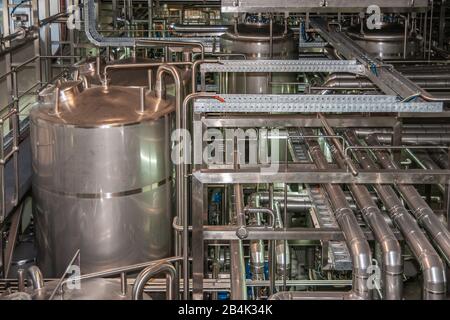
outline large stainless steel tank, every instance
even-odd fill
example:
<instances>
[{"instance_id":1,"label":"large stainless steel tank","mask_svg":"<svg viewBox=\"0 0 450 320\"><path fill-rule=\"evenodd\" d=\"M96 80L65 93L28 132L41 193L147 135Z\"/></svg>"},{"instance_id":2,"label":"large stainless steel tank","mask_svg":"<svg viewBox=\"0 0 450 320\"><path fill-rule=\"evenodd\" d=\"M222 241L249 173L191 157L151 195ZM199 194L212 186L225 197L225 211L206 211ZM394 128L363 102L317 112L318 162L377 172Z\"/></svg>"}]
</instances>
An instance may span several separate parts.
<instances>
[{"instance_id":1,"label":"large stainless steel tank","mask_svg":"<svg viewBox=\"0 0 450 320\"><path fill-rule=\"evenodd\" d=\"M404 41L405 27L399 24L383 22L380 29L369 30L366 25L361 33L361 27L358 25L351 27L347 30L347 34L368 52L382 59L397 59L403 57L404 51ZM414 57L419 52L419 44L416 38L409 35L408 34L406 44L406 57L409 58Z\"/></svg>"},{"instance_id":2,"label":"large stainless steel tank","mask_svg":"<svg viewBox=\"0 0 450 320\"><path fill-rule=\"evenodd\" d=\"M144 96L145 109L142 113L140 89L110 86L107 92L101 87L87 89L79 93L80 83L62 83L59 113L55 113L54 104L48 97L31 110L31 127L34 211L38 252L38 264L46 277L61 276L75 252L80 248L81 272L85 274L102 270L166 257L171 254L172 231L171 190L170 181L171 171L169 146L170 114L174 109L172 102L158 99L149 93Z\"/></svg>"},{"instance_id":3,"label":"large stainless steel tank","mask_svg":"<svg viewBox=\"0 0 450 320\"><path fill-rule=\"evenodd\" d=\"M285 27L274 23L272 31L272 53L271 55L270 25L266 23L245 23L238 24L236 29L232 28L221 37L221 48L224 53L241 53L245 55L248 60L265 60L273 58L279 60L298 59L298 45L294 38L293 32L289 29L285 30ZM233 73L235 74L225 75L229 77L222 81L226 86L225 90L230 93L264 94L271 93L288 93L295 92L296 86L288 83L296 82L296 75L291 73L280 74L256 73Z\"/></svg>"}]
</instances>

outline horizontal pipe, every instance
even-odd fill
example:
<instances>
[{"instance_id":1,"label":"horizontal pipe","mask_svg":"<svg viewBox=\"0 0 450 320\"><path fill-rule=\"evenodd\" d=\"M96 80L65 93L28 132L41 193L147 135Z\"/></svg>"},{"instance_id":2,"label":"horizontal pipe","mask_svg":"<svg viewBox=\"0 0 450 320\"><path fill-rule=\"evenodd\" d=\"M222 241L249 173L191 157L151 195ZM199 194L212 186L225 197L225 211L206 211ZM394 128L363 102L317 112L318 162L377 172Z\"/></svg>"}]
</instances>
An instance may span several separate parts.
<instances>
[{"instance_id":1,"label":"horizontal pipe","mask_svg":"<svg viewBox=\"0 0 450 320\"><path fill-rule=\"evenodd\" d=\"M450 127L444 127L446 126L438 127L439 126L427 128L413 127L405 127L405 124L402 129L402 135L409 134L446 134L444 133L450 134ZM358 137L366 137L372 134L393 134L393 128L359 128L354 130Z\"/></svg>"},{"instance_id":2,"label":"horizontal pipe","mask_svg":"<svg viewBox=\"0 0 450 320\"><path fill-rule=\"evenodd\" d=\"M428 144L437 145L450 145L450 133L431 133L415 134L409 133L407 134L402 134L402 144L413 145L430 145ZM392 144L392 134L375 134L379 142L383 144Z\"/></svg>"},{"instance_id":3,"label":"horizontal pipe","mask_svg":"<svg viewBox=\"0 0 450 320\"><path fill-rule=\"evenodd\" d=\"M367 89L377 89L377 86L369 80L364 78L356 78L352 79L337 79L326 81L322 86L330 89L325 89L320 92L321 95L327 94L334 89L358 90ZM430 88L434 90L443 89L441 90L450 89L450 79L437 78L433 79L429 78L427 79L414 79L414 83L421 87L426 88Z\"/></svg>"},{"instance_id":4,"label":"horizontal pipe","mask_svg":"<svg viewBox=\"0 0 450 320\"><path fill-rule=\"evenodd\" d=\"M359 298L346 292L295 292L290 291L286 292L279 292L274 294L269 297L269 300L328 300L359 300Z\"/></svg>"},{"instance_id":5,"label":"horizontal pipe","mask_svg":"<svg viewBox=\"0 0 450 320\"><path fill-rule=\"evenodd\" d=\"M230 25L191 25L172 23L174 24L170 24L169 29L174 31L178 33L218 33L222 34L226 32L227 32L230 27Z\"/></svg>"}]
</instances>

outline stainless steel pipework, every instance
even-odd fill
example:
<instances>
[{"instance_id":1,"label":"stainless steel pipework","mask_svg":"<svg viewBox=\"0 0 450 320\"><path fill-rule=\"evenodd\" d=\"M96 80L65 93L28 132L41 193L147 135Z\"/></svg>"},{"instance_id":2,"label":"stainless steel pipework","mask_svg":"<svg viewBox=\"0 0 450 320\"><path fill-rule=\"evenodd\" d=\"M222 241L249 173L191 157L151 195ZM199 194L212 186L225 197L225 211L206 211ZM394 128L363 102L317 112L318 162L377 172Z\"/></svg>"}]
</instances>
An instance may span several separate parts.
<instances>
[{"instance_id":1,"label":"stainless steel pipework","mask_svg":"<svg viewBox=\"0 0 450 320\"><path fill-rule=\"evenodd\" d=\"M168 27L176 33L184 34L182 33L189 34L215 35L219 36L226 32L232 26L230 25L192 25L172 23Z\"/></svg>"},{"instance_id":2,"label":"stainless steel pipework","mask_svg":"<svg viewBox=\"0 0 450 320\"><path fill-rule=\"evenodd\" d=\"M132 298L134 300L142 300L143 296L144 288L147 282L152 278L158 275L162 274L166 275L167 280L166 289L166 300L176 300L178 295L178 289L177 273L175 268L170 262L166 262L153 265L149 266L140 272L138 276L137 276L133 285Z\"/></svg>"},{"instance_id":3,"label":"stainless steel pipework","mask_svg":"<svg viewBox=\"0 0 450 320\"><path fill-rule=\"evenodd\" d=\"M419 263L424 276L423 285L423 299L438 300L445 299L446 283L445 267L436 251L420 228L417 222L404 206L391 186L376 184L374 187L388 211L389 215L401 232L413 254ZM355 149L354 154L362 168L367 170L378 169L378 167L365 151ZM351 146L359 146L360 144L356 136L353 131L347 131L345 135Z\"/></svg>"},{"instance_id":4,"label":"stainless steel pipework","mask_svg":"<svg viewBox=\"0 0 450 320\"><path fill-rule=\"evenodd\" d=\"M430 153L431 158L442 168L446 169L450 167L449 164L449 158L448 153L440 151L436 151Z\"/></svg>"},{"instance_id":5,"label":"stainless steel pipework","mask_svg":"<svg viewBox=\"0 0 450 320\"><path fill-rule=\"evenodd\" d=\"M203 59L197 60L195 61L192 66L191 75L192 78L191 83L192 88L191 92L193 93L197 92L197 69L201 64L206 63L220 63L220 60L213 59L207 60Z\"/></svg>"},{"instance_id":6,"label":"stainless steel pipework","mask_svg":"<svg viewBox=\"0 0 450 320\"><path fill-rule=\"evenodd\" d=\"M176 190L177 194L176 205L176 214L178 219L182 221L184 227L183 232L183 273L184 289L183 294L186 301L189 297L189 261L188 244L189 240L187 227L188 223L187 200L185 199L187 196L187 183L183 172L184 163L176 163ZM167 73L171 74L175 82L176 102L176 125L177 129L181 127L181 112L183 92L182 91L182 77L178 68L172 65L163 65L158 68L156 75L156 81L155 88L158 98L162 98L163 88L163 74ZM174 239L178 243L180 239Z\"/></svg>"},{"instance_id":7,"label":"stainless steel pipework","mask_svg":"<svg viewBox=\"0 0 450 320\"><path fill-rule=\"evenodd\" d=\"M276 270L278 275L282 277L286 274L289 274L290 268L291 270L291 265L290 250L288 245L285 245L289 242L282 240L276 240L275 243L276 265ZM280 202L278 201L274 201L275 217L276 217L275 224L276 229L283 229L284 227L283 219L282 218Z\"/></svg>"},{"instance_id":8,"label":"stainless steel pipework","mask_svg":"<svg viewBox=\"0 0 450 320\"><path fill-rule=\"evenodd\" d=\"M358 184L350 184L349 187L351 192L354 197L366 223L369 225L377 241L381 246L383 262L383 271L382 291L386 300L401 300L403 290L403 265L401 248L393 232L387 223L376 204L366 186ZM347 163L338 151L339 145L334 144L329 146L333 157L341 168L345 168Z\"/></svg>"},{"instance_id":9,"label":"stainless steel pipework","mask_svg":"<svg viewBox=\"0 0 450 320\"><path fill-rule=\"evenodd\" d=\"M205 51L205 46L200 42L194 42L175 40L165 40L159 39L157 40L139 39L135 41L135 46L143 46L156 45L160 46L185 47L196 47L200 48L201 54L201 58L203 61L204 57Z\"/></svg>"},{"instance_id":10,"label":"stainless steel pipework","mask_svg":"<svg viewBox=\"0 0 450 320\"><path fill-rule=\"evenodd\" d=\"M38 300L43 300L47 298L46 289L44 285L44 278L40 269L36 266L32 266L27 269L27 273L28 277L31 281L31 283L33 287L33 299Z\"/></svg>"},{"instance_id":11,"label":"stainless steel pipework","mask_svg":"<svg viewBox=\"0 0 450 320\"><path fill-rule=\"evenodd\" d=\"M334 90L371 90L369 89L378 90L377 86L371 81L369 79L351 74L347 74L333 74L326 78L320 89L319 94L324 95L329 93ZM404 75L409 78L416 84L424 88L429 88L437 90L439 89L444 90L450 88L450 79L433 74L417 75L418 76L412 75Z\"/></svg>"},{"instance_id":12,"label":"stainless steel pipework","mask_svg":"<svg viewBox=\"0 0 450 320\"><path fill-rule=\"evenodd\" d=\"M402 134L402 143L410 145L430 144L435 145L450 145L450 133L416 133L418 134L410 133ZM375 135L380 143L388 144L392 144L392 134L375 134Z\"/></svg>"},{"instance_id":13,"label":"stainless steel pipework","mask_svg":"<svg viewBox=\"0 0 450 320\"><path fill-rule=\"evenodd\" d=\"M269 297L269 300L303 300L301 301L308 300L348 300L348 293L344 292L296 292L289 291L285 292L279 292L274 294ZM359 299L354 299L357 300Z\"/></svg>"},{"instance_id":14,"label":"stainless steel pipework","mask_svg":"<svg viewBox=\"0 0 450 320\"><path fill-rule=\"evenodd\" d=\"M409 154L414 160L417 163L424 169L431 170L439 170L441 169L435 162L431 157L429 153L425 150L421 151L422 150L418 150L414 152L412 150L408 149L406 150ZM445 189L444 185L440 184L436 185L442 193L443 194L445 194Z\"/></svg>"},{"instance_id":15,"label":"stainless steel pipework","mask_svg":"<svg viewBox=\"0 0 450 320\"><path fill-rule=\"evenodd\" d=\"M183 226L183 280L185 284L185 288L183 292L185 301L188 299L189 291L185 289L188 288L189 274L189 259L187 250L189 241L189 223L188 219L189 215L188 208L188 183L187 178L188 166L185 159L176 164L176 179L177 201L177 213L178 219L181 219ZM183 101L177 99L176 110L176 130L189 130L188 125L189 103L194 100L200 98L213 98L222 101L222 100L216 93L200 92L193 92L185 97ZM157 84L159 80L158 90L162 91L161 80L161 73L157 72ZM179 88L181 92L181 77L178 71L177 88ZM183 139L183 150L190 150L185 139ZM191 69L195 70L195 62Z\"/></svg>"},{"instance_id":16,"label":"stainless steel pipework","mask_svg":"<svg viewBox=\"0 0 450 320\"><path fill-rule=\"evenodd\" d=\"M265 247L264 240L250 240L250 268L252 276L252 280L265 280L264 266L265 262ZM252 194L249 199L250 205L256 208L260 207L259 194ZM255 212L255 221L257 226L262 226L261 216L261 212ZM259 299L259 289L254 289L253 295L255 299Z\"/></svg>"},{"instance_id":17,"label":"stainless steel pipework","mask_svg":"<svg viewBox=\"0 0 450 320\"><path fill-rule=\"evenodd\" d=\"M40 289L44 288L44 279L41 270L36 266L32 266L28 268L27 272L32 284L34 289Z\"/></svg>"},{"instance_id":18,"label":"stainless steel pipework","mask_svg":"<svg viewBox=\"0 0 450 320\"><path fill-rule=\"evenodd\" d=\"M337 221L344 234L352 259L353 267L352 291L348 294L348 298L355 297L363 299L369 299L371 298L368 286L368 267L372 264L370 247L363 233L353 212L350 207L340 186L335 184L325 184L324 187L329 197L331 203L335 211L334 213ZM308 149L314 162L319 169L328 169L328 163L319 145L315 139L306 138ZM312 129L303 129L303 134L309 136L313 135Z\"/></svg>"},{"instance_id":19,"label":"stainless steel pipework","mask_svg":"<svg viewBox=\"0 0 450 320\"><path fill-rule=\"evenodd\" d=\"M409 208L411 209L419 224L423 226L432 239L437 245L444 256L448 264L450 265L450 232L439 219L432 210L413 185L397 184L396 187L399 191L407 203ZM390 158L389 153L384 150L376 149L374 152L380 165L385 169L392 170L398 170L399 168ZM372 135L367 138L368 145L381 146L379 142L375 136Z\"/></svg>"},{"instance_id":20,"label":"stainless steel pipework","mask_svg":"<svg viewBox=\"0 0 450 320\"><path fill-rule=\"evenodd\" d=\"M343 152L343 146L342 146L340 141L336 138L331 138L331 140L336 147L335 151L342 159L346 164L345 168L348 168L353 175L356 176L358 175L358 171L356 167L349 157ZM329 124L327 120L323 115L322 113L318 113L318 116L321 121L322 125L329 136L336 136L336 134L333 129Z\"/></svg>"},{"instance_id":21,"label":"stainless steel pipework","mask_svg":"<svg viewBox=\"0 0 450 320\"><path fill-rule=\"evenodd\" d=\"M164 65L165 66L191 66L194 64L191 62L153 62L151 63L140 63L120 64L116 64L106 65L103 70L103 85L107 90L108 86L108 71L112 69L125 69L146 68L159 67ZM148 89L151 90L151 88Z\"/></svg>"},{"instance_id":22,"label":"stainless steel pipework","mask_svg":"<svg viewBox=\"0 0 450 320\"><path fill-rule=\"evenodd\" d=\"M231 300L247 300L247 291L245 279L245 266L243 250L242 244L242 240L231 240L230 243L231 274ZM242 187L238 184L234 184L234 193L236 221L238 225L245 225L244 204L243 196L242 191Z\"/></svg>"}]
</instances>

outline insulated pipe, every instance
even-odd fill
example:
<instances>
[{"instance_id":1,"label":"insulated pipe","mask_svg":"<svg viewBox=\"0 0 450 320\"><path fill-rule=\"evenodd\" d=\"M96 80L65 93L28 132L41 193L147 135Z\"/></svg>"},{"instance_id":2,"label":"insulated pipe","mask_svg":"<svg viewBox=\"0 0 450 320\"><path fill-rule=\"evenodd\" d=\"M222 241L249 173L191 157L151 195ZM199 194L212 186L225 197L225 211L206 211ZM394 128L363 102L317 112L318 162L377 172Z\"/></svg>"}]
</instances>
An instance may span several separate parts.
<instances>
[{"instance_id":1,"label":"insulated pipe","mask_svg":"<svg viewBox=\"0 0 450 320\"><path fill-rule=\"evenodd\" d=\"M402 130L402 134L443 134L445 133L450 134L450 127L443 127L445 126L440 127L436 126L437 127L410 127L406 125L403 125ZM364 137L373 134L393 134L392 128L358 128L354 130L356 134L359 138Z\"/></svg>"},{"instance_id":2,"label":"insulated pipe","mask_svg":"<svg viewBox=\"0 0 450 320\"><path fill-rule=\"evenodd\" d=\"M430 133L426 134L402 134L402 143L410 145L420 145L427 144L442 145L446 145L450 144L450 133ZM379 142L385 144L391 144L392 140L392 134L375 134Z\"/></svg>"},{"instance_id":3,"label":"insulated pipe","mask_svg":"<svg viewBox=\"0 0 450 320\"><path fill-rule=\"evenodd\" d=\"M423 169L432 170L439 170L441 169L435 162L431 157L429 153L425 150L421 151L420 150L413 152L414 151L408 149L408 151L411 157L414 157L415 162L419 163L419 164ZM442 193L443 194L445 194L445 188L442 184L438 184L437 186Z\"/></svg>"},{"instance_id":4,"label":"insulated pipe","mask_svg":"<svg viewBox=\"0 0 450 320\"><path fill-rule=\"evenodd\" d=\"M433 152L430 152L430 155L433 160L442 168L444 169L448 169L449 167L449 154L441 151L437 151Z\"/></svg>"},{"instance_id":5,"label":"insulated pipe","mask_svg":"<svg viewBox=\"0 0 450 320\"><path fill-rule=\"evenodd\" d=\"M280 240L275 241L275 246L276 264L277 268L276 271L279 276L284 277L285 274L288 275L290 271L291 267L291 262L289 246L286 247L285 245L288 241ZM281 207L279 201L274 201L275 217L275 228L280 229L284 228L281 211Z\"/></svg>"},{"instance_id":6,"label":"insulated pipe","mask_svg":"<svg viewBox=\"0 0 450 320\"><path fill-rule=\"evenodd\" d=\"M349 188L355 199L365 221L369 226L373 232L376 240L380 244L383 255L382 269L383 273L382 289L386 300L402 300L403 284L402 278L403 270L403 264L401 248L395 236L372 197L366 186L359 184L348 184ZM338 146L334 145L330 145L331 152L339 167L346 168L346 162L337 150Z\"/></svg>"},{"instance_id":7,"label":"insulated pipe","mask_svg":"<svg viewBox=\"0 0 450 320\"><path fill-rule=\"evenodd\" d=\"M331 88L320 91L321 96L327 94L334 89L349 89L347 90L355 89L353 90L362 89L377 89L377 86L367 78L361 77L355 76L357 75L343 73L343 74L336 73L327 77L323 83L322 87ZM440 77L431 74L427 76L429 77L423 76L412 79L415 83L421 87L427 88L438 89L448 89L450 86L450 80L444 77Z\"/></svg>"},{"instance_id":8,"label":"insulated pipe","mask_svg":"<svg viewBox=\"0 0 450 320\"><path fill-rule=\"evenodd\" d=\"M287 203L288 207L287 208L288 212L292 212L296 213L308 211L312 208L311 200L308 194L290 193L288 191ZM269 194L266 192L258 192L260 204L263 205L267 205L269 202ZM284 193L275 193L274 200L278 202L282 211L284 210ZM346 194L346 198L349 202L351 208L354 210L356 209L356 205L353 202L352 196ZM373 193L371 196L375 202L378 198Z\"/></svg>"},{"instance_id":9,"label":"insulated pipe","mask_svg":"<svg viewBox=\"0 0 450 320\"><path fill-rule=\"evenodd\" d=\"M250 260L252 271L252 280L264 280L264 274L265 252L264 240L251 240L250 243ZM259 198L257 194L255 194L250 198L250 203L253 208L260 208L260 203ZM257 212L255 216L257 226L262 226L261 217L261 213Z\"/></svg>"},{"instance_id":10,"label":"insulated pipe","mask_svg":"<svg viewBox=\"0 0 450 320\"><path fill-rule=\"evenodd\" d=\"M435 214L413 185L397 184L396 187L406 201L413 214L419 223L419 224L423 226L432 239L437 245L444 256L449 266L450 264L450 232ZM389 153L384 150L375 149L374 152L382 168L390 170L398 170L399 168L390 158ZM371 135L367 139L368 144L374 146L380 146L379 142L375 136Z\"/></svg>"},{"instance_id":11,"label":"insulated pipe","mask_svg":"<svg viewBox=\"0 0 450 320\"><path fill-rule=\"evenodd\" d=\"M331 89L321 90L319 94L324 95L328 94L335 89L340 89L345 88L349 90L352 89L356 90L359 89L376 89L377 87L369 80L361 78L357 78L353 79L335 79L327 81L323 84L323 87L329 88Z\"/></svg>"},{"instance_id":12,"label":"insulated pipe","mask_svg":"<svg viewBox=\"0 0 450 320\"><path fill-rule=\"evenodd\" d=\"M403 205L392 187L388 185L375 184L375 189L386 208L390 217L401 232L413 254L419 263L423 274L423 298L428 300L440 300L445 299L446 287L446 281L445 268L438 254L420 228L417 222ZM354 155L363 169L370 170L378 169L377 165L375 164L366 151L358 150L354 150ZM346 131L345 136L350 145L355 146L360 146L359 142L353 131Z\"/></svg>"},{"instance_id":13,"label":"insulated pipe","mask_svg":"<svg viewBox=\"0 0 450 320\"><path fill-rule=\"evenodd\" d=\"M368 286L368 269L371 264L371 252L370 247L360 227L356 218L345 197L345 195L340 186L335 184L323 184L332 205L336 219L343 233L352 258L353 269L352 290L350 295L354 295L362 299L369 299L371 298ZM308 138L306 140L309 152L318 169L328 169L329 165L316 140ZM307 136L313 136L313 130L308 128L303 130L303 134Z\"/></svg>"},{"instance_id":14,"label":"insulated pipe","mask_svg":"<svg viewBox=\"0 0 450 320\"><path fill-rule=\"evenodd\" d=\"M169 300L176 300L178 294L177 275L175 267L170 263L166 262L150 266L141 271L138 276L137 276L133 285L132 296L132 300L143 300L143 294L146 283L151 279L158 275L162 274L166 275L167 280L166 299Z\"/></svg>"}]
</instances>

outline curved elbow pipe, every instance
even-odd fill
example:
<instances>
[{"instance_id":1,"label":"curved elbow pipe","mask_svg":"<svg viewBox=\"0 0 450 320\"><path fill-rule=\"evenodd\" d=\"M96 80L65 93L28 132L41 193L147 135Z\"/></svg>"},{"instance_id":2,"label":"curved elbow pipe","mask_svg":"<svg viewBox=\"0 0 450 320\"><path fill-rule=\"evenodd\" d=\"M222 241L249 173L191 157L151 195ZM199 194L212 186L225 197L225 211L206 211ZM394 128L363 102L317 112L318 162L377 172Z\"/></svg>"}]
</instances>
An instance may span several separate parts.
<instances>
[{"instance_id":1,"label":"curved elbow pipe","mask_svg":"<svg viewBox=\"0 0 450 320\"><path fill-rule=\"evenodd\" d=\"M434 242L436 243L446 260L448 265L450 265L450 232L439 219L421 196L420 194L413 185L398 184L396 187L399 191L413 213L419 224L423 226ZM383 150L375 150L375 154L381 166L386 169L398 169L398 167L390 158L388 153ZM381 146L376 136L370 135L367 140L370 145Z\"/></svg>"},{"instance_id":2,"label":"curved elbow pipe","mask_svg":"<svg viewBox=\"0 0 450 320\"><path fill-rule=\"evenodd\" d=\"M372 206L366 206L361 210L364 218L368 223L373 231L377 241L380 245L382 252L383 287L383 292L386 300L401 300L403 291L403 281L402 277L403 271L403 262L402 253L400 245L392 231L382 216L378 207Z\"/></svg>"},{"instance_id":3,"label":"curved elbow pipe","mask_svg":"<svg viewBox=\"0 0 450 320\"><path fill-rule=\"evenodd\" d=\"M414 218L406 209L391 186L378 184L374 186L377 193L388 211L389 215L402 234L411 251L419 263L423 274L423 299L438 300L445 299L446 291L446 271L441 259L429 241L420 228L417 222ZM355 155L361 165L365 169L378 169L378 167L371 158L369 158L366 151L355 151ZM351 145L358 146L360 145L354 132L347 132L346 136Z\"/></svg>"},{"instance_id":4,"label":"curved elbow pipe","mask_svg":"<svg viewBox=\"0 0 450 320\"><path fill-rule=\"evenodd\" d=\"M402 297L403 285L402 280L403 268L403 264L401 248L395 236L372 197L366 186L358 184L350 184L349 187L352 194L356 201L357 205L360 209L364 220L372 230L377 241L380 245L382 252L383 290L385 300L400 300ZM336 161L341 168L346 168L346 162L337 149L339 146L334 143L330 147L331 152Z\"/></svg>"},{"instance_id":5,"label":"curved elbow pipe","mask_svg":"<svg viewBox=\"0 0 450 320\"><path fill-rule=\"evenodd\" d=\"M149 266L140 272L135 281L133 286L132 297L133 300L142 300L143 298L144 287L148 281L158 275L162 274L166 275L167 279L167 283L166 294L167 300L176 300L178 292L177 281L177 273L175 267L171 264L167 262Z\"/></svg>"},{"instance_id":6,"label":"curved elbow pipe","mask_svg":"<svg viewBox=\"0 0 450 320\"><path fill-rule=\"evenodd\" d=\"M344 235L346 243L351 254L353 266L353 274L352 293L363 299L370 299L371 297L368 285L368 268L372 264L370 247L362 231L354 214L347 201L344 193L339 185L333 184L324 184L325 188L335 213L336 220ZM316 140L307 137L306 141L311 156L318 169L328 169L328 163L322 152L320 147ZM312 129L304 129L303 133L308 136L313 136Z\"/></svg>"},{"instance_id":7,"label":"curved elbow pipe","mask_svg":"<svg viewBox=\"0 0 450 320\"><path fill-rule=\"evenodd\" d=\"M34 290L39 290L44 288L44 279L41 270L36 266L32 266L28 268L27 273L28 271L28 276L30 279Z\"/></svg>"},{"instance_id":8,"label":"curved elbow pipe","mask_svg":"<svg viewBox=\"0 0 450 320\"><path fill-rule=\"evenodd\" d=\"M420 264L423 275L423 298L427 300L440 300L445 299L446 291L446 272L444 264L439 256L423 233L415 220L401 204L393 189L389 187L379 190L380 196L387 206L390 214L404 235L411 250ZM388 204L393 202L393 204Z\"/></svg>"}]
</instances>

